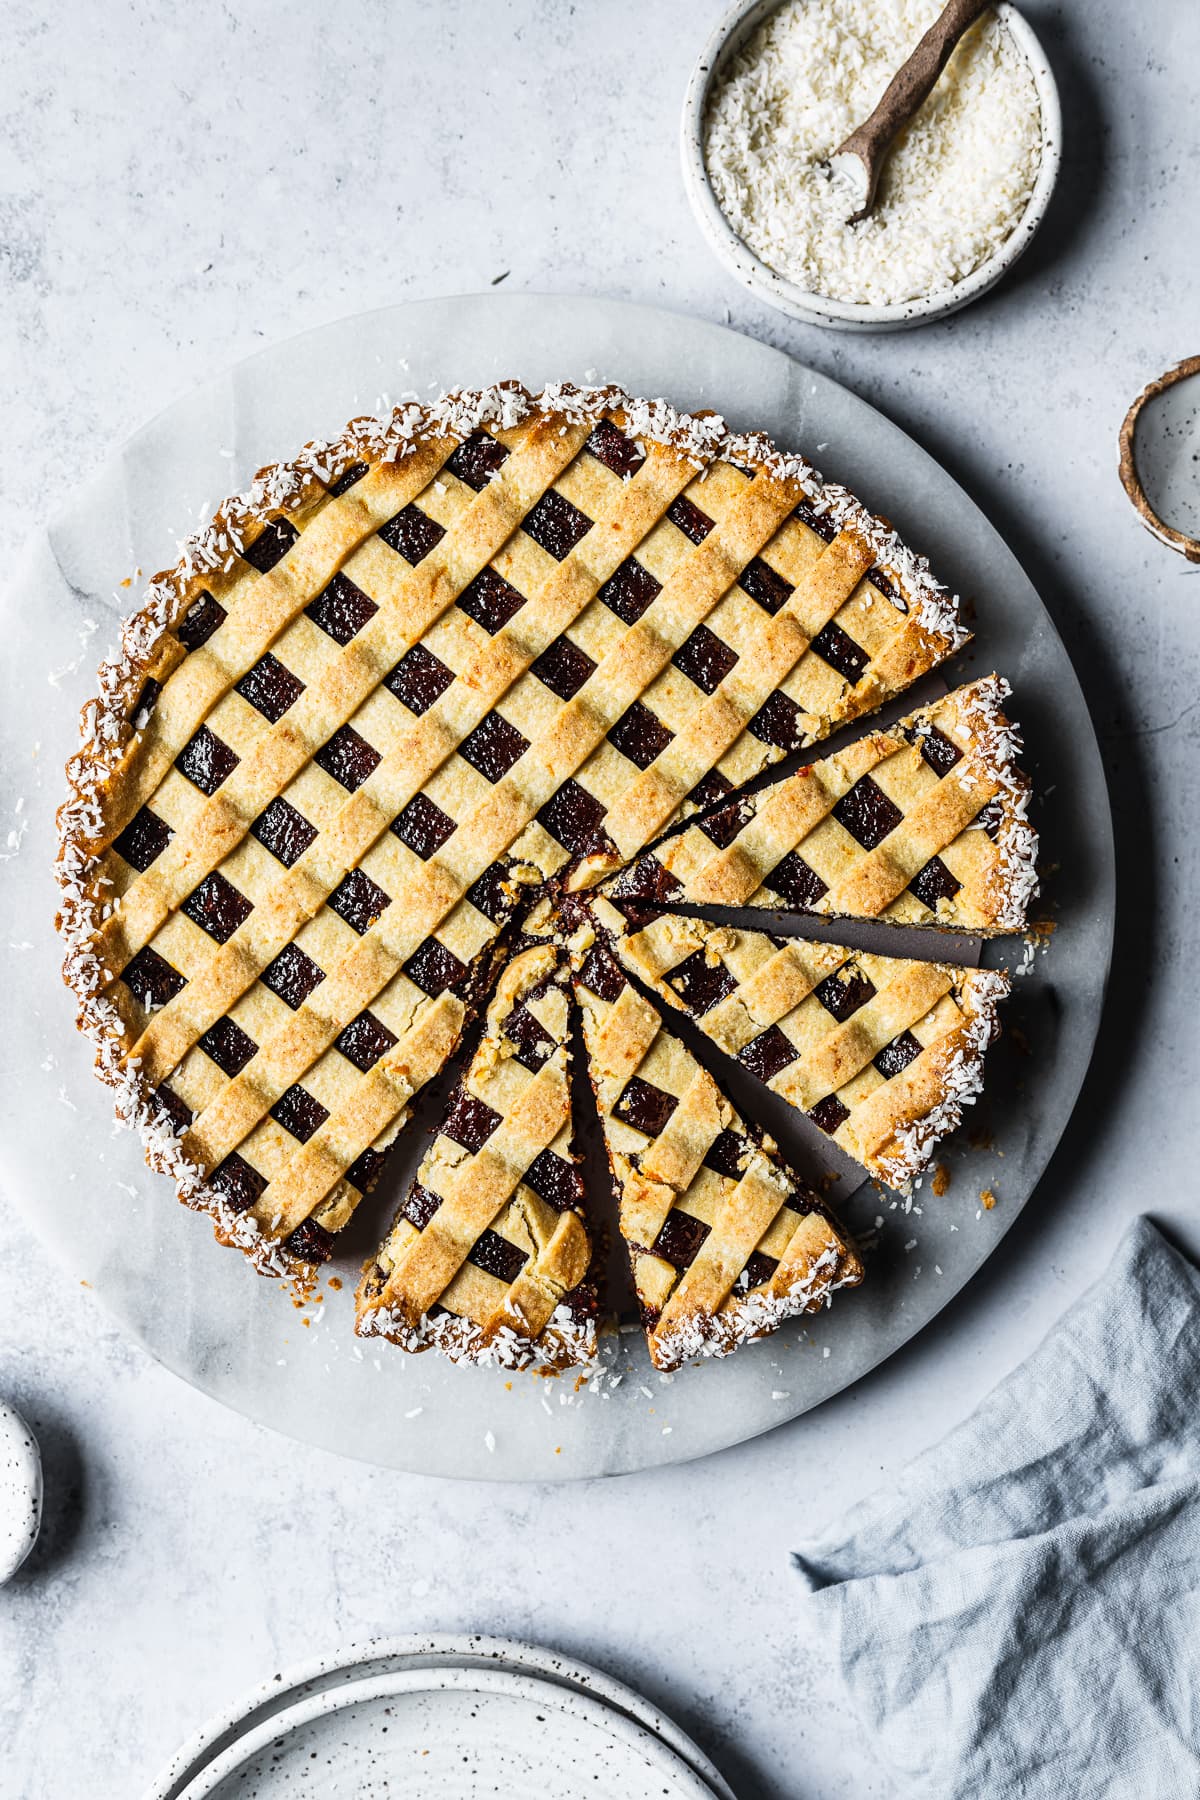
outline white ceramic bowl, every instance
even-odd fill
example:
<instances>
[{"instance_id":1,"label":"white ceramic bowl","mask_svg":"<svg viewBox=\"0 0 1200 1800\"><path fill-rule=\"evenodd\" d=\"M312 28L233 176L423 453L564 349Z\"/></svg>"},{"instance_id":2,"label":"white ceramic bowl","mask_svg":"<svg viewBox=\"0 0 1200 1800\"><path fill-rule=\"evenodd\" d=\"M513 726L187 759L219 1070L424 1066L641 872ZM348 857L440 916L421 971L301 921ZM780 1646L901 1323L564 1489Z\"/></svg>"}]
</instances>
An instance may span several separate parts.
<instances>
[{"instance_id":1,"label":"white ceramic bowl","mask_svg":"<svg viewBox=\"0 0 1200 1800\"><path fill-rule=\"evenodd\" d=\"M704 236L720 260L751 292L794 318L840 330L884 332L908 328L951 314L992 288L1023 253L1045 215L1058 176L1062 144L1062 120L1057 84L1041 46L1027 20L1006 0L994 9L1029 65L1039 97L1042 123L1042 148L1038 175L1026 209L1016 228L994 254L960 282L935 294L885 305L839 301L803 289L768 266L739 237L719 205L709 179L704 157L703 126L709 93L730 62L782 0L736 0L711 33L690 78L683 108L681 146L685 189Z\"/></svg>"}]
</instances>

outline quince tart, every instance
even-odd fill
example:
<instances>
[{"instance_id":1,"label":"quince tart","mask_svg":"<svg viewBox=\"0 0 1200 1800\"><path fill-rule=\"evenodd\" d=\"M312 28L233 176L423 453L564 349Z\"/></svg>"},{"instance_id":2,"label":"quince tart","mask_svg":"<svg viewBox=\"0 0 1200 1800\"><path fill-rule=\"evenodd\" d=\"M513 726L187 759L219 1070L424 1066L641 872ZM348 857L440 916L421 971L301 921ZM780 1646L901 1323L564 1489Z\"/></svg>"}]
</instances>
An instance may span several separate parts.
<instances>
[{"instance_id":1,"label":"quince tart","mask_svg":"<svg viewBox=\"0 0 1200 1800\"><path fill-rule=\"evenodd\" d=\"M82 744L69 762L58 868L67 978L121 1117L141 1128L150 1161L264 1272L299 1272L321 1261L375 1179L421 1088L442 1069L480 1008L523 897L549 883L587 887L630 864L687 814L710 809L787 753L814 743L902 692L966 641L953 601L881 519L765 440L607 388L552 387L535 396L512 382L363 420L261 474L155 579L82 716ZM428 1245L391 1242L378 1267L402 1321L429 1290L403 1272L439 1263L454 1314L487 1331L502 1311L469 1292L470 1226L447 1235L408 1221ZM485 1227L504 1239L512 1211ZM573 1204L555 1228L573 1237ZM527 1259L546 1248L532 1226Z\"/></svg>"}]
</instances>

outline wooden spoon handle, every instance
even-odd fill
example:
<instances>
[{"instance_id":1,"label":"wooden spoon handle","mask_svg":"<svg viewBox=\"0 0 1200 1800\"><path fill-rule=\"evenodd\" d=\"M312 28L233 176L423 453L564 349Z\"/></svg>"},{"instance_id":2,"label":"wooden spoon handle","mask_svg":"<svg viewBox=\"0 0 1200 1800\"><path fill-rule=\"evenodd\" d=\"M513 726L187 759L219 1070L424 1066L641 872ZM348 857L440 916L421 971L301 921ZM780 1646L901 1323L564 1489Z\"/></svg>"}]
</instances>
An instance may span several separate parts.
<instances>
[{"instance_id":1,"label":"wooden spoon handle","mask_svg":"<svg viewBox=\"0 0 1200 1800\"><path fill-rule=\"evenodd\" d=\"M940 16L923 36L910 56L895 75L869 118L845 140L841 150L861 153L865 146L888 143L922 105L942 73L958 40L986 8L991 0L949 0Z\"/></svg>"},{"instance_id":2,"label":"wooden spoon handle","mask_svg":"<svg viewBox=\"0 0 1200 1800\"><path fill-rule=\"evenodd\" d=\"M871 115L846 138L830 161L849 155L858 156L867 174L866 203L854 217L863 217L871 208L880 169L892 140L925 101L944 69L959 39L989 5L991 0L949 0L939 16L892 79Z\"/></svg>"}]
</instances>

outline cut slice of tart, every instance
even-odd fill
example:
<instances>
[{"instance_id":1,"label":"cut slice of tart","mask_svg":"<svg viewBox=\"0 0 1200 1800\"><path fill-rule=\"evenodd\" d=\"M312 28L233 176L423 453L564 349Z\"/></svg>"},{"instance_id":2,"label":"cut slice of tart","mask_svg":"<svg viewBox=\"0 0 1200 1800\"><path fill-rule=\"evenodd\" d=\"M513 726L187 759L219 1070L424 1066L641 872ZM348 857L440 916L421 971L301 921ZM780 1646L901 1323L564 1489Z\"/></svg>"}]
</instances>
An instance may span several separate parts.
<instances>
[{"instance_id":1,"label":"cut slice of tart","mask_svg":"<svg viewBox=\"0 0 1200 1800\"><path fill-rule=\"evenodd\" d=\"M1037 891L1037 836L1027 817L1030 784L1017 762L1021 740L1002 710L1009 684L994 675L949 693L886 731L876 731L785 779L705 816L606 883L605 892L620 901L751 906L851 918L875 918L990 935L1023 929L1029 903Z\"/></svg>"},{"instance_id":2,"label":"cut slice of tart","mask_svg":"<svg viewBox=\"0 0 1200 1800\"><path fill-rule=\"evenodd\" d=\"M586 882L636 855L673 820L899 692L965 641L954 603L889 529L843 490L824 489L805 459L615 389L550 388L538 397L504 384L367 420L263 473L155 580L87 709L60 819L60 922L81 1025L96 1041L98 1068L186 1198L215 1212L220 1231L271 1268L302 1226L318 1250L347 1215L349 1173L398 1127L413 1096L453 1047L518 885L573 873Z\"/></svg>"},{"instance_id":3,"label":"cut slice of tart","mask_svg":"<svg viewBox=\"0 0 1200 1800\"><path fill-rule=\"evenodd\" d=\"M720 1356L827 1302L835 1289L862 1280L860 1260L816 1198L782 1163L771 1140L746 1123L650 1001L637 992L591 930L584 926L571 941L590 1077L599 1108L613 1184L652 1362L667 1371L694 1357Z\"/></svg>"},{"instance_id":4,"label":"cut slice of tart","mask_svg":"<svg viewBox=\"0 0 1200 1800\"><path fill-rule=\"evenodd\" d=\"M357 1293L357 1333L383 1337L412 1352L435 1346L453 1358L519 1368L534 1363L558 1367L595 1360L597 1299L571 1103L570 982L565 953L551 942L521 947L506 966L488 1011L484 1030L390 1233L365 1269Z\"/></svg>"},{"instance_id":5,"label":"cut slice of tart","mask_svg":"<svg viewBox=\"0 0 1200 1800\"><path fill-rule=\"evenodd\" d=\"M136 1088L134 1059L122 1067L118 1109L127 1104L143 1130L149 1163L175 1177L181 1198L210 1215L219 1241L240 1247L262 1273L309 1283L316 1267L331 1257L335 1238L376 1183L422 1089L441 1072L485 998L503 949L493 924L473 956L458 936L458 921L425 941L419 956L358 1010L344 992L337 1033L323 1053L298 1061L301 1077L293 1082L258 1060L273 1042L304 1037L306 997L336 975L341 944L332 914L325 914L280 954L237 1002L203 1031L169 1074L143 1097ZM133 1031L151 1027L164 996L184 989L185 971L196 968L177 929L172 961L147 948L124 970L120 1008ZM447 946L447 937L469 951L462 961ZM351 879L342 888L357 899L362 889ZM321 1029L329 1015L317 1011L315 1021Z\"/></svg>"},{"instance_id":6,"label":"cut slice of tart","mask_svg":"<svg viewBox=\"0 0 1200 1800\"><path fill-rule=\"evenodd\" d=\"M869 954L826 943L789 939L663 914L643 923L628 919L600 895L591 901L599 925L623 964L670 1004L686 1012L713 1042L759 1080L791 1102L871 1174L905 1193L982 1088L985 1051L999 1031L997 1008L1012 986L1007 976L994 971Z\"/></svg>"}]
</instances>

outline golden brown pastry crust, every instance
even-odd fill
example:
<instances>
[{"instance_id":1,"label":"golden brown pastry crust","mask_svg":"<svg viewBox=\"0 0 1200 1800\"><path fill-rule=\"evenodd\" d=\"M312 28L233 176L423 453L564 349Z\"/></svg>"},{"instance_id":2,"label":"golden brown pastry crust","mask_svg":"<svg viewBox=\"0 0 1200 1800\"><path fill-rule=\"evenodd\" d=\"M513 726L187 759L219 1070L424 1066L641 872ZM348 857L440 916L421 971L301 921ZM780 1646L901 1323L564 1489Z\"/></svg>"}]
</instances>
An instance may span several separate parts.
<instances>
[{"instance_id":1,"label":"golden brown pastry crust","mask_svg":"<svg viewBox=\"0 0 1200 1800\"><path fill-rule=\"evenodd\" d=\"M486 1027L387 1239L365 1267L357 1295L357 1331L364 1336L383 1336L411 1351L435 1346L453 1358L520 1368L534 1362L555 1368L594 1361L596 1296L572 1108L570 987L565 955L552 941L521 947L505 968L487 1013Z\"/></svg>"}]
</instances>

